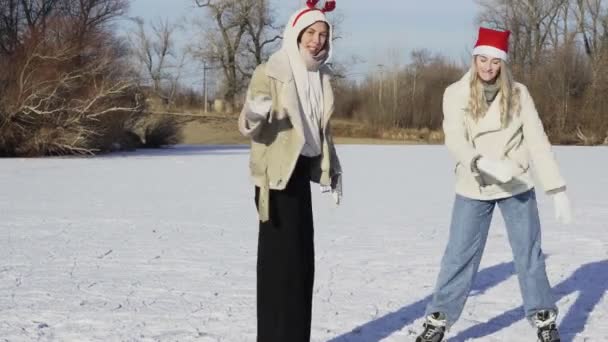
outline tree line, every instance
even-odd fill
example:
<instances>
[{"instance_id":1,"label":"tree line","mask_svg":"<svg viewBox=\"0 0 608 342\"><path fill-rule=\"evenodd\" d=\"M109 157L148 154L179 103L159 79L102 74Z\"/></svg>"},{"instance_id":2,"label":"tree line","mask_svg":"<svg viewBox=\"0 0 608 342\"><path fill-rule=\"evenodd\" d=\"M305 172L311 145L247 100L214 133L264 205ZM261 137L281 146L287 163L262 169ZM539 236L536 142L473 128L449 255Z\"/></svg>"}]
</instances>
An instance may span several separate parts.
<instances>
[{"instance_id":1,"label":"tree line","mask_svg":"<svg viewBox=\"0 0 608 342\"><path fill-rule=\"evenodd\" d=\"M608 14L607 1L601 0L476 0L479 7L478 24L493 28L511 31L509 61L516 79L528 86L552 142L568 144L608 144L608 46ZM380 128L400 127L405 128L440 130L442 117L441 106L442 93L446 86L460 78L470 65L468 61L463 65L426 50L412 51L408 65L384 66L373 71L361 82L357 83L347 80L340 80L339 113L345 117L363 120L372 126Z\"/></svg>"},{"instance_id":2,"label":"tree line","mask_svg":"<svg viewBox=\"0 0 608 342\"><path fill-rule=\"evenodd\" d=\"M171 22L165 19L147 22L137 18L128 19L132 24L126 35L117 23L129 17L129 0L0 0L0 104L0 156L23 156L66 154L90 154L142 143L157 146L177 141L178 133L171 118L150 120L150 98L158 99L167 109L181 105L202 106L204 100L200 91L184 85L185 66L194 63L204 69L215 69L218 80L215 96L224 100L232 111L237 111L252 72L280 44L282 30L269 0L192 0L192 5L203 19L196 23ZM515 77L529 87L550 137L554 143L607 143L608 39L608 10L605 0L476 0L479 9L478 24L511 31L510 61ZM469 66L428 50L418 50L411 53L406 65L395 56L393 64L379 66L357 81L348 77L347 63L335 63L336 115L345 119L359 121L380 130L395 128L441 130L441 99L444 88L459 78ZM184 49L177 46L177 38L184 25L196 26L197 34Z\"/></svg>"}]
</instances>

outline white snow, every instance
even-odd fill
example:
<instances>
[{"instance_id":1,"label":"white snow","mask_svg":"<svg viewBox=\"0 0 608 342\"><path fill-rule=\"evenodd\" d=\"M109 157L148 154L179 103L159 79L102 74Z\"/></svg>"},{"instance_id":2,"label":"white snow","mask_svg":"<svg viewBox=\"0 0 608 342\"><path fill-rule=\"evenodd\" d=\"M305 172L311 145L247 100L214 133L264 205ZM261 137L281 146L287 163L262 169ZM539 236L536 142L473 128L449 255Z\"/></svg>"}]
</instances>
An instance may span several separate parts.
<instances>
[{"instance_id":1,"label":"white snow","mask_svg":"<svg viewBox=\"0 0 608 342\"><path fill-rule=\"evenodd\" d=\"M0 159L0 341L255 341L255 277L257 225L252 186L248 178L248 148L244 146L180 146L174 149L141 151L91 158ZM338 147L344 170L345 203L338 208L314 186L316 273L312 328L312 341L413 341L421 328L423 310L432 291L446 240L453 197L453 163L444 146L342 146ZM556 147L555 152L567 182L576 220L566 227L555 222L551 200L538 190L548 274L559 300L562 341L608 341L608 300L605 295L608 283L608 147ZM477 282L461 318L450 332L450 341L535 341L535 332L522 317L521 299L502 219L497 209Z\"/></svg>"}]
</instances>

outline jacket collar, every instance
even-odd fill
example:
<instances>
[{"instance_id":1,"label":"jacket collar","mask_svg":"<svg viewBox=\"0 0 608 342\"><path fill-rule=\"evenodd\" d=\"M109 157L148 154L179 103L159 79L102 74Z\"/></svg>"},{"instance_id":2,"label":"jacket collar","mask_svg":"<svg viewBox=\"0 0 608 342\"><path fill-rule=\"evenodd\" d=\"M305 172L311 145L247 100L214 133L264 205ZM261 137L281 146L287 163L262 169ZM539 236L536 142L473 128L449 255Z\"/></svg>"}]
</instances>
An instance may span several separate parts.
<instances>
[{"instance_id":1,"label":"jacket collar","mask_svg":"<svg viewBox=\"0 0 608 342\"><path fill-rule=\"evenodd\" d=\"M293 79L293 74L290 65L288 56L286 50L281 49L275 53L271 55L266 65L266 74L270 77L278 80L284 83L286 83Z\"/></svg>"},{"instance_id":2,"label":"jacket collar","mask_svg":"<svg viewBox=\"0 0 608 342\"><path fill-rule=\"evenodd\" d=\"M271 55L266 65L266 73L268 76L278 80L284 83L288 83L289 81L293 80L293 75L288 56L287 51L281 48L280 50ZM327 64L321 65L320 71L323 76L327 75L331 75L331 68Z\"/></svg>"},{"instance_id":3,"label":"jacket collar","mask_svg":"<svg viewBox=\"0 0 608 342\"><path fill-rule=\"evenodd\" d=\"M284 83L281 95L283 105L289 113L301 113L299 100L297 93L297 89L290 66L289 59L286 51L282 49L271 55L266 65L266 74L270 77ZM334 111L334 96L332 87L330 81L332 72L330 66L324 65L319 69L322 76L322 82L324 98L324 112L322 120L323 127L327 127L327 124ZM292 124L297 127L299 132L303 135L301 119L299 115L291 118Z\"/></svg>"},{"instance_id":4,"label":"jacket collar","mask_svg":"<svg viewBox=\"0 0 608 342\"><path fill-rule=\"evenodd\" d=\"M479 119L475 126L475 136L485 133L494 131L498 131L502 129L500 105L502 94L499 92L491 104L486 113L483 117Z\"/></svg>"},{"instance_id":5,"label":"jacket collar","mask_svg":"<svg viewBox=\"0 0 608 342\"><path fill-rule=\"evenodd\" d=\"M501 92L499 92L494 99L485 115L477 121L473 120L469 115L469 112L464 114L469 117L470 126L473 139L485 133L502 130L502 126L500 108L500 104L502 96ZM471 71L469 70L458 82L459 86L464 90L461 94L466 94L463 105L464 105L465 110L468 105L468 101L470 94L470 83Z\"/></svg>"}]
</instances>

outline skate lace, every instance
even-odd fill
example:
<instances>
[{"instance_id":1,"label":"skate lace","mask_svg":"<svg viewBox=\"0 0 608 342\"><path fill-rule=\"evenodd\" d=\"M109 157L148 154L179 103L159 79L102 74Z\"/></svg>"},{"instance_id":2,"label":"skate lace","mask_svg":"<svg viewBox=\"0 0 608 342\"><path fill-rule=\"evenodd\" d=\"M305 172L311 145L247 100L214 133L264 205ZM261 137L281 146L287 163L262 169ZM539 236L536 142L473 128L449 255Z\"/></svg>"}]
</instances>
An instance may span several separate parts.
<instances>
[{"instance_id":1,"label":"skate lace","mask_svg":"<svg viewBox=\"0 0 608 342\"><path fill-rule=\"evenodd\" d=\"M555 330L552 328L548 328L550 329L544 330L541 332L541 336L542 342L549 342L554 341L555 334Z\"/></svg>"},{"instance_id":2,"label":"skate lace","mask_svg":"<svg viewBox=\"0 0 608 342\"><path fill-rule=\"evenodd\" d=\"M545 341L550 341L551 339L551 337L550 330L544 330L546 331L542 331L541 335L544 342Z\"/></svg>"},{"instance_id":3,"label":"skate lace","mask_svg":"<svg viewBox=\"0 0 608 342\"><path fill-rule=\"evenodd\" d=\"M439 332L439 329L433 326L427 326L427 330L424 335L425 340L426 339L429 339Z\"/></svg>"}]
</instances>

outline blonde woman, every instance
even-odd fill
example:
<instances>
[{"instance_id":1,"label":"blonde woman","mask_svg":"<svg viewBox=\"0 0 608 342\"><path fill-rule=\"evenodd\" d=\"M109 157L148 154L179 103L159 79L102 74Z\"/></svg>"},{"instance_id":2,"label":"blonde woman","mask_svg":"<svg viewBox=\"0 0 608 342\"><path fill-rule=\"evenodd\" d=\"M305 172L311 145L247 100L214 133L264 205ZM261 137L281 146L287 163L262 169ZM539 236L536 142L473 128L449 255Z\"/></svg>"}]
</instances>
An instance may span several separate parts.
<instances>
[{"instance_id":1,"label":"blonde woman","mask_svg":"<svg viewBox=\"0 0 608 342\"><path fill-rule=\"evenodd\" d=\"M329 122L333 112L333 93L330 81L331 73L327 64L332 52L331 40L332 28L324 13L335 9L335 1L326 1L322 8L316 7L318 1L309 0L306 7L293 14L286 25L282 48L256 69L249 85L246 102L239 119L240 132L251 139L250 171L255 187L255 195L259 218L257 273L257 340L262 342L309 341L314 275L313 215L311 201L311 181L321 184L323 190L331 192L337 205L342 197L341 168L333 143Z\"/></svg>"},{"instance_id":2,"label":"blonde woman","mask_svg":"<svg viewBox=\"0 0 608 342\"><path fill-rule=\"evenodd\" d=\"M566 191L566 184L560 173L542 124L526 86L512 80L507 61L509 31L494 30L481 27L474 50L472 67L464 77L446 89L443 100L445 144L456 161L456 196L453 209L449 237L432 299L427 308L424 330L417 338L417 342L441 342L447 329L459 319L479 266L487 238L494 208L498 205L504 219L519 281L526 316L536 329L539 340L543 342L560 342L556 324L557 308L546 273L541 244L541 230L533 181L530 168L532 163L544 191L553 197L557 220L564 223L570 221L570 206Z\"/></svg>"}]
</instances>

